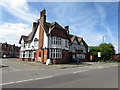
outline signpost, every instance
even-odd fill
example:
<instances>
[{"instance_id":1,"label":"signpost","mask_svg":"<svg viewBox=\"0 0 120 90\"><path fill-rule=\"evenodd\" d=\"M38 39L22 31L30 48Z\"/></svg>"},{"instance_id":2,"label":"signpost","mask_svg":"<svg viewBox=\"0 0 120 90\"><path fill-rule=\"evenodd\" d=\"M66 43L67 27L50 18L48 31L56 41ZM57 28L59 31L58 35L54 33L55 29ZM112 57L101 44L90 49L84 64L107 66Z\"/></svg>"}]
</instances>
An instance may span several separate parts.
<instances>
[{"instance_id":1,"label":"signpost","mask_svg":"<svg viewBox=\"0 0 120 90\"><path fill-rule=\"evenodd\" d=\"M98 52L98 57L100 61L101 53L102 52Z\"/></svg>"},{"instance_id":2,"label":"signpost","mask_svg":"<svg viewBox=\"0 0 120 90\"><path fill-rule=\"evenodd\" d=\"M101 52L98 52L98 57L101 57Z\"/></svg>"}]
</instances>

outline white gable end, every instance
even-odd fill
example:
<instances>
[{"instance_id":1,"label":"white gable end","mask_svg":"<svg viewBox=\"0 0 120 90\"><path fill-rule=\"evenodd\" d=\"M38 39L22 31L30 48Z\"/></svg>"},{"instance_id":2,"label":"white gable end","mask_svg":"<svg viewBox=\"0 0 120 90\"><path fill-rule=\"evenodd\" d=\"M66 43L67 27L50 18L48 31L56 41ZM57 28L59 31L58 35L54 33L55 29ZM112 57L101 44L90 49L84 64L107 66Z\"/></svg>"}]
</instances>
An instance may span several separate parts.
<instances>
[{"instance_id":1,"label":"white gable end","mask_svg":"<svg viewBox=\"0 0 120 90\"><path fill-rule=\"evenodd\" d=\"M77 43L76 38L73 43L78 44L78 41Z\"/></svg>"},{"instance_id":2,"label":"white gable end","mask_svg":"<svg viewBox=\"0 0 120 90\"><path fill-rule=\"evenodd\" d=\"M45 31L44 32L44 43L43 47L46 48L48 48L48 38Z\"/></svg>"}]
</instances>

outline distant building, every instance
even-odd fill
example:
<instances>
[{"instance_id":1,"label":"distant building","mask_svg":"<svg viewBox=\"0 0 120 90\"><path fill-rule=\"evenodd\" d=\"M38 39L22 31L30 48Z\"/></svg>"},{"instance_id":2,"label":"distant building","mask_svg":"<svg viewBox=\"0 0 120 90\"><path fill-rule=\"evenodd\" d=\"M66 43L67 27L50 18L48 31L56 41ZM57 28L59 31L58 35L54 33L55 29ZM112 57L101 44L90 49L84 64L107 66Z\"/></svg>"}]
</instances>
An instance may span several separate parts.
<instances>
[{"instance_id":1,"label":"distant building","mask_svg":"<svg viewBox=\"0 0 120 90\"><path fill-rule=\"evenodd\" d=\"M34 61L44 63L48 60L46 59L50 59L52 63L66 63L75 58L84 59L86 59L86 55L88 51L88 46L84 40L83 38L73 35L69 34L69 26L67 26L63 27L56 22L50 23L51 22L46 22L46 12L44 9L40 14L40 19L38 19L38 21L33 23L33 25L32 32L27 36L22 35L19 42L21 44L20 55L20 59L23 60Z\"/></svg>"},{"instance_id":2,"label":"distant building","mask_svg":"<svg viewBox=\"0 0 120 90\"><path fill-rule=\"evenodd\" d=\"M19 57L20 49L20 47L16 46L14 45L16 44L13 45L5 43L0 43L0 57L14 57L12 58L17 57Z\"/></svg>"},{"instance_id":3,"label":"distant building","mask_svg":"<svg viewBox=\"0 0 120 90\"><path fill-rule=\"evenodd\" d=\"M113 58L111 59L116 60L120 60L120 53L113 55Z\"/></svg>"}]
</instances>

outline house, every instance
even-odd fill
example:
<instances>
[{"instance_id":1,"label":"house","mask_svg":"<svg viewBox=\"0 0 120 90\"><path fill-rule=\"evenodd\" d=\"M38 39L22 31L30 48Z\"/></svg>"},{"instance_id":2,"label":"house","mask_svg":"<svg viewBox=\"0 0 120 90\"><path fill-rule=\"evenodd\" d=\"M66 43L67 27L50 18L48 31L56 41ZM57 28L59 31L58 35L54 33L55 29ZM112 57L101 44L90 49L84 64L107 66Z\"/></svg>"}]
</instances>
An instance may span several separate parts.
<instances>
[{"instance_id":1,"label":"house","mask_svg":"<svg viewBox=\"0 0 120 90\"><path fill-rule=\"evenodd\" d=\"M19 57L19 52L20 54L19 50L20 52L20 47L16 46L15 47L15 43L14 45L8 44L7 42L5 43L0 43L0 57L10 57L15 58Z\"/></svg>"},{"instance_id":2,"label":"house","mask_svg":"<svg viewBox=\"0 0 120 90\"><path fill-rule=\"evenodd\" d=\"M80 48L77 52L75 48L76 54L74 55L79 55L79 54L76 53L79 52L81 50L80 55L82 55L84 55L80 58L85 58L85 56L84 56L87 52L87 45L83 39L83 38L78 37L73 35L73 36L69 34L69 26L65 26L64 28L59 24L57 22L53 22L51 23L46 21L46 10L44 10L40 12L40 19L36 20L38 21L33 23L32 32L27 36L22 35L19 42L21 45L20 56L20 60L36 61L37 62L46 63L47 59L50 59L52 63L66 63L70 62L70 58L69 54L71 51L71 49L76 42L77 40L77 45L82 47L82 49ZM84 44L85 46L83 50L83 48ZM75 37L75 39L72 38ZM74 52L70 53L73 54L73 53Z\"/></svg>"},{"instance_id":3,"label":"house","mask_svg":"<svg viewBox=\"0 0 120 90\"><path fill-rule=\"evenodd\" d=\"M88 46L82 37L78 37L74 35L68 34L70 35L68 35L70 39L69 48L70 46L69 50L70 58L74 59L77 58L81 60L85 60L87 57L88 50Z\"/></svg>"}]
</instances>

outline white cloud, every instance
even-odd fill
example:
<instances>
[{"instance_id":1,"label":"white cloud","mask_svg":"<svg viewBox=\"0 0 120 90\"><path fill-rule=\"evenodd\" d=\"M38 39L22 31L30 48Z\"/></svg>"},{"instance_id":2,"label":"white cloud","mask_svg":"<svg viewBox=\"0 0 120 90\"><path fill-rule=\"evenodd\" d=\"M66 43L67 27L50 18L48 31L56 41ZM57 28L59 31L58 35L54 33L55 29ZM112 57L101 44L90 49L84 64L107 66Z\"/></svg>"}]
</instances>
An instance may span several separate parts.
<instances>
[{"instance_id":1,"label":"white cloud","mask_svg":"<svg viewBox=\"0 0 120 90\"><path fill-rule=\"evenodd\" d=\"M55 18L56 17L54 21L56 21L62 25L62 26L67 24L68 25L70 26L70 31L71 33L79 36L84 38L87 43L91 46L96 45L100 45L98 44L102 43L102 36L105 34L114 45L115 46L117 51L118 45L115 38L113 36L110 28L107 24L105 20L107 16L107 14L103 6L96 4L94 4L96 8L96 10L94 10L90 8L88 9L85 3L81 3L79 7L79 12L76 5L77 4L71 3L72 4L62 3L57 3L53 6L56 8L49 9L50 11L50 12L54 13ZM36 14L31 12L26 0L5 0L1 2L0 1L0 5L9 12L18 18L19 18L31 24L32 24L33 21L36 20L39 15ZM30 27L33 27L26 24L19 23L13 24L15 23L3 23L2 27L0 27L0 38L1 42L3 40L9 42L17 43L19 40L21 35L30 33L31 32ZM96 26L99 25L105 30L102 31L96 30ZM51 19L47 18L49 22ZM11 37L10 39L8 36L11 36ZM46 5L45 7L47 7ZM51 7L53 7L52 5ZM13 35L12 37L11 35Z\"/></svg>"},{"instance_id":2,"label":"white cloud","mask_svg":"<svg viewBox=\"0 0 120 90\"><path fill-rule=\"evenodd\" d=\"M70 33L74 34L75 35L79 35L77 36L83 37L88 44L88 45L93 46L98 45L102 43L103 43L103 36L106 35L105 42L110 43L112 43L115 47L116 51L118 51L118 46L117 39L113 37L112 31L108 24L106 22L107 14L105 10L104 6L103 6L99 4L92 4L95 5L95 9L94 10L90 8L88 9L86 5L88 4L82 3L80 4L79 8L79 12L78 10L75 10L75 8L78 8L74 3L69 4L65 3L62 3L62 6L61 3L57 3L56 8L52 10L54 14L57 17L56 20L57 21L61 24L63 25L67 25L66 24L70 26ZM98 31L96 27L98 27L98 26L101 27L102 30L100 32L99 28ZM72 10L72 14L71 12Z\"/></svg>"},{"instance_id":3,"label":"white cloud","mask_svg":"<svg viewBox=\"0 0 120 90\"><path fill-rule=\"evenodd\" d=\"M28 35L31 31L31 27L33 26L29 26L33 24L31 23L37 19L37 14L31 12L30 7L29 8L28 4L26 0L3 0L0 3L1 8L2 6L2 10L6 10L7 11L17 18L20 19L26 23L16 23L10 22L12 23L5 22L1 23L0 32L0 41L2 42L6 42L19 45L18 43L21 36L22 35ZM29 24L24 24L27 23ZM11 19L12 21L12 18Z\"/></svg>"},{"instance_id":4,"label":"white cloud","mask_svg":"<svg viewBox=\"0 0 120 90\"><path fill-rule=\"evenodd\" d=\"M13 44L17 44L18 45L19 40L22 34L23 35L28 35L31 31L32 30L29 25L21 23L3 23L2 25L1 23L0 32L0 41L5 42L12 43Z\"/></svg>"},{"instance_id":5,"label":"white cloud","mask_svg":"<svg viewBox=\"0 0 120 90\"><path fill-rule=\"evenodd\" d=\"M9 12L16 17L25 21L29 23L30 23L37 19L39 17L37 16L30 11L30 7L28 5L26 0L3 0L0 2L0 6L2 6L2 8Z\"/></svg>"}]
</instances>

